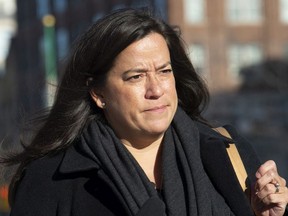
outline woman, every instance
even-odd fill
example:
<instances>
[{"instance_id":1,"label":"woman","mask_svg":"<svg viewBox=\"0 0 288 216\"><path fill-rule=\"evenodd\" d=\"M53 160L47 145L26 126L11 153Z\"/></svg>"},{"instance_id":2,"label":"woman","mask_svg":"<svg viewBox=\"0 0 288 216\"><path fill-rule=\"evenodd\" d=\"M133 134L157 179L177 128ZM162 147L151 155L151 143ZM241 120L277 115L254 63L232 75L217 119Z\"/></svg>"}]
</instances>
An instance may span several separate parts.
<instances>
[{"instance_id":1,"label":"woman","mask_svg":"<svg viewBox=\"0 0 288 216\"><path fill-rule=\"evenodd\" d=\"M11 163L21 162L10 186L11 216L24 215L66 216L71 215L178 215L283 215L288 201L288 194L285 180L278 175L275 163L270 161L260 165L249 144L240 137L232 127L227 127L238 148L248 174L249 186L252 192L247 197L242 190L226 152L226 147L231 140L214 131L200 114L208 99L207 89L195 72L186 54L178 32L162 21L154 18L144 11L128 9L115 12L98 21L82 36L70 58L55 101L50 113L29 146L20 154L5 161Z\"/></svg>"}]
</instances>

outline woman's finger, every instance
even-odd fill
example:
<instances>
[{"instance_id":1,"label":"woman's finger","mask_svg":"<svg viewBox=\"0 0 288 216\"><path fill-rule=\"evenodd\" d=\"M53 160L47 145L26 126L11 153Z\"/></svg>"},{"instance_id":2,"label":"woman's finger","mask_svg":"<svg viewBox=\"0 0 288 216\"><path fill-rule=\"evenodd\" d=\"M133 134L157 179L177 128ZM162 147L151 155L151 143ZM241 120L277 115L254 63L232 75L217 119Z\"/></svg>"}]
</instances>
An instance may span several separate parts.
<instances>
[{"instance_id":1,"label":"woman's finger","mask_svg":"<svg viewBox=\"0 0 288 216\"><path fill-rule=\"evenodd\" d=\"M281 187L279 192L277 193L272 193L263 198L263 199L260 201L266 205L277 204L279 206L286 206L287 202L287 188L285 187Z\"/></svg>"},{"instance_id":2,"label":"woman's finger","mask_svg":"<svg viewBox=\"0 0 288 216\"><path fill-rule=\"evenodd\" d=\"M264 175L269 171L272 170L276 173L277 173L277 168L276 164L273 160L269 160L267 161L259 167L259 168L256 173L256 178L258 178L258 179L262 177Z\"/></svg>"},{"instance_id":3,"label":"woman's finger","mask_svg":"<svg viewBox=\"0 0 288 216\"><path fill-rule=\"evenodd\" d=\"M262 190L256 192L256 196L261 200L268 196L272 194L284 194L286 191L286 187L280 186L280 184L274 184L270 183L266 185L262 188Z\"/></svg>"},{"instance_id":4,"label":"woman's finger","mask_svg":"<svg viewBox=\"0 0 288 216\"><path fill-rule=\"evenodd\" d=\"M279 175L277 171L277 167L275 163L275 162L270 160L263 164L258 170L256 174L257 180L255 186L256 193L257 192L262 191L265 186L265 191L269 190L267 189L273 187L267 184L271 184L275 186L276 187L283 186L281 187L286 186L286 181L282 178Z\"/></svg>"}]
</instances>

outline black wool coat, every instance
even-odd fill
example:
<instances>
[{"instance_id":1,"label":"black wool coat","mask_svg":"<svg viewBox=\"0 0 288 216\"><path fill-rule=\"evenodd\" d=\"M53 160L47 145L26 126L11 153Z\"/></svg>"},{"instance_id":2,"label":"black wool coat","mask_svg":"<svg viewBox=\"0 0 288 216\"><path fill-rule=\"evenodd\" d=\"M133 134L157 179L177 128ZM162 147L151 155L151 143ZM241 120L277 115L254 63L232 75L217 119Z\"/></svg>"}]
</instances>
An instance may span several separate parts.
<instances>
[{"instance_id":1,"label":"black wool coat","mask_svg":"<svg viewBox=\"0 0 288 216\"><path fill-rule=\"evenodd\" d=\"M128 215L126 209L121 204L120 196L101 180L98 177L99 172L104 172L93 161L81 154L77 149L77 143L65 151L56 155L57 156L40 158L29 164L25 171L22 179L17 188L15 196L15 200L11 210L11 216L117 216L121 216ZM204 167L210 179L214 186L223 197L236 216L246 216L253 215L249 202L242 190L226 152L227 139L218 134L213 130L204 125L197 123L200 134L200 139L201 155ZM237 133L232 127L227 127L235 142L247 171L250 181L253 181L254 175L260 164L250 144L240 136ZM137 216L160 215L155 210L154 206L160 204L151 199L141 209Z\"/></svg>"}]
</instances>

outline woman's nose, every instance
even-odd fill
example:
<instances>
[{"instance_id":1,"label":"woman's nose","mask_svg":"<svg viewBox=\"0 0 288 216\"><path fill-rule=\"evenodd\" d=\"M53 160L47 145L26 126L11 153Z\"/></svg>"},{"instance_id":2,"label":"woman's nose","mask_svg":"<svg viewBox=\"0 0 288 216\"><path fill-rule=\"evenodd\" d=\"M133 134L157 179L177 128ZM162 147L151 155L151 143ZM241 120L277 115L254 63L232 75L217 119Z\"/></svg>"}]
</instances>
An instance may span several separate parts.
<instances>
[{"instance_id":1,"label":"woman's nose","mask_svg":"<svg viewBox=\"0 0 288 216\"><path fill-rule=\"evenodd\" d=\"M157 79L156 75L152 75L152 76L147 77L146 84L146 91L145 98L148 99L157 99L161 97L164 93L163 88L161 84L161 80Z\"/></svg>"}]
</instances>

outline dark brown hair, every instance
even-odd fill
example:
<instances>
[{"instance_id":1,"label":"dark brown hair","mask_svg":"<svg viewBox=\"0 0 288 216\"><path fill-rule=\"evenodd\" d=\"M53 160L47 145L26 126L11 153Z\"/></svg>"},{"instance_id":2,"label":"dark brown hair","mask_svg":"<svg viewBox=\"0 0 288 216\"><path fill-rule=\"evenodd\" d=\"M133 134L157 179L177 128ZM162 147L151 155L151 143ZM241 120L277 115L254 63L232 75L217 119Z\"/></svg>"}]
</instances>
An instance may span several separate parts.
<instances>
[{"instance_id":1,"label":"dark brown hair","mask_svg":"<svg viewBox=\"0 0 288 216\"><path fill-rule=\"evenodd\" d=\"M79 39L75 44L74 49L69 58L67 64L63 77L58 89L55 102L50 111L41 117L42 123L40 128L35 135L30 144L25 146L24 151L14 156L4 159L5 164L20 164L11 184L10 189L14 189L15 184L20 178L23 171L29 162L45 155L55 153L67 148L80 136L83 129L88 125L91 120L103 117L102 110L96 107L92 100L89 92L96 86L105 84L106 74L113 65L115 59L119 53L132 43L144 37L153 32L161 34L166 40L170 53L172 66L176 82L176 87L179 100L179 104L187 113L194 120L205 122L201 114L202 111L208 101L209 95L206 86L195 71L186 51L178 29L174 28L167 24L162 20L154 17L147 10L131 9L123 9L114 12L104 17L91 26Z\"/></svg>"}]
</instances>

